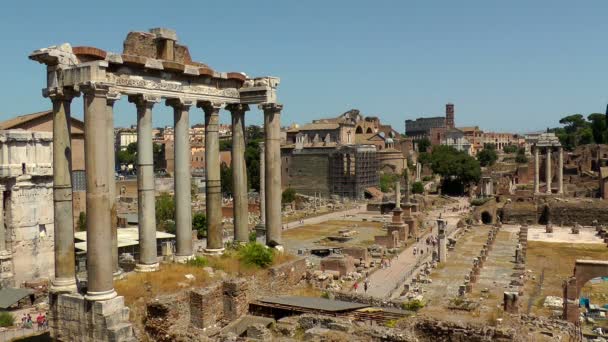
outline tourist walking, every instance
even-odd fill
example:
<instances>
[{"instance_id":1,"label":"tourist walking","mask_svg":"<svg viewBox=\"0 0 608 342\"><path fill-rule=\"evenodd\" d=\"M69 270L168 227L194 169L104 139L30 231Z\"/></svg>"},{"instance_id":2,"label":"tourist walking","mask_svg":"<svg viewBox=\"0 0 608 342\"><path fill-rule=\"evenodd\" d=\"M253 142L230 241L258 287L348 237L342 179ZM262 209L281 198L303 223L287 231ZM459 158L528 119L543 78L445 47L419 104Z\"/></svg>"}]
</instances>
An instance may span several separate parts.
<instances>
[{"instance_id":1,"label":"tourist walking","mask_svg":"<svg viewBox=\"0 0 608 342\"><path fill-rule=\"evenodd\" d=\"M353 286L353 289L355 293L357 292L358 288L358 282L355 282Z\"/></svg>"}]
</instances>

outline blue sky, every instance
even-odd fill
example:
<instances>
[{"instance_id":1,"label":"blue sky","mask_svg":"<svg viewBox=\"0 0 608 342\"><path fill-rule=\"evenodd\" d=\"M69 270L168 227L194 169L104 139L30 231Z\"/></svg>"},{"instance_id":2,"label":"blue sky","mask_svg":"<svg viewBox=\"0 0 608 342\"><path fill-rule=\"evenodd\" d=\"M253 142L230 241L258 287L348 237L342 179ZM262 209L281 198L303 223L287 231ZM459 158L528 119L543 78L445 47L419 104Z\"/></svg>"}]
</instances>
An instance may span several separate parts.
<instances>
[{"instance_id":1,"label":"blue sky","mask_svg":"<svg viewBox=\"0 0 608 342\"><path fill-rule=\"evenodd\" d=\"M557 125L559 118L574 113L603 112L608 102L608 1L465 1L277 1L59 1L3 1L0 13L0 30L3 34L0 61L0 119L50 108L50 101L41 97L45 74L43 66L27 59L28 54L35 49L66 42L120 52L127 32L161 26L175 29L181 43L189 46L192 57L220 71L243 71L252 76L272 75L280 77L279 97L284 106L283 123L307 122L315 118L335 116L351 108L358 108L366 115L377 115L403 132L405 119L442 114L446 102L455 102L457 125L478 125L487 130L508 131L529 131ZM116 125L135 124L135 108L124 99L116 107ZM154 125L172 124L172 113L162 104L155 108ZM247 123L261 123L261 112L253 110L247 115ZM201 122L203 115L199 108L191 111L192 123ZM73 104L75 116L82 116L82 103L80 99ZM227 122L230 116L224 111L221 118Z\"/></svg>"}]
</instances>

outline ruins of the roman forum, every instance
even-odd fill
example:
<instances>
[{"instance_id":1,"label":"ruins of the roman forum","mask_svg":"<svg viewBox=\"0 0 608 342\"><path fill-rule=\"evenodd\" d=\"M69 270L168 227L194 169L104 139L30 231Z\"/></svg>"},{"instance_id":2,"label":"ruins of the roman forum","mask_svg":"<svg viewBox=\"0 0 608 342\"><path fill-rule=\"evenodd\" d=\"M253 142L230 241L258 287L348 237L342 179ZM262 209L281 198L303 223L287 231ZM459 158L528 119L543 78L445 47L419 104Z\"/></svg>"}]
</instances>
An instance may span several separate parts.
<instances>
[{"instance_id":1,"label":"ruins of the roman forum","mask_svg":"<svg viewBox=\"0 0 608 342\"><path fill-rule=\"evenodd\" d=\"M29 83L35 88L45 79L42 91L49 108L37 113L15 115L0 123L0 186L3 196L0 219L0 341L12 341L100 341L608 341L608 114L574 115L547 124L557 127L535 132L489 132L477 126L459 126L456 104L431 104L443 114L431 116L404 115L398 128L383 122L382 116L351 109L293 123L280 120L289 103L280 102L280 77L218 71L199 61L171 28L127 32L121 53L67 43L32 50L28 58L39 66L40 78ZM133 127L116 127L118 101L134 107ZM154 127L152 119L166 105L173 114L172 126ZM247 123L259 110L262 126ZM577 135L583 128L593 133L591 138ZM78 96L84 108L71 106ZM192 124L198 116L204 123Z\"/></svg>"}]
</instances>

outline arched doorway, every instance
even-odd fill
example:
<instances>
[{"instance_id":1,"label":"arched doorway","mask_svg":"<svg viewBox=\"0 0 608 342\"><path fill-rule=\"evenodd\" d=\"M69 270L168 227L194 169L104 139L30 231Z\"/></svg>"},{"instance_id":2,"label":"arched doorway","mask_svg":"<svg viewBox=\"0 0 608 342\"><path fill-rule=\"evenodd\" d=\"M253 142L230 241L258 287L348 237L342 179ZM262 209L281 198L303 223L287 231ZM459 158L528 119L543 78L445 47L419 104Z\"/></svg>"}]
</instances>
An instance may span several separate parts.
<instances>
[{"instance_id":1,"label":"arched doorway","mask_svg":"<svg viewBox=\"0 0 608 342\"><path fill-rule=\"evenodd\" d=\"M373 132L372 128L370 127L368 127L366 133L368 134L372 134Z\"/></svg>"},{"instance_id":2,"label":"arched doorway","mask_svg":"<svg viewBox=\"0 0 608 342\"><path fill-rule=\"evenodd\" d=\"M492 224L493 222L493 216L487 211L483 211L481 215L481 219L483 224Z\"/></svg>"},{"instance_id":3,"label":"arched doorway","mask_svg":"<svg viewBox=\"0 0 608 342\"><path fill-rule=\"evenodd\" d=\"M563 318L575 324L578 320L580 315L579 310L579 305L578 301L582 287L590 280L595 278L608 276L608 261L602 260L576 260L574 270L574 275L564 282L563 291L564 306L563 307Z\"/></svg>"},{"instance_id":4,"label":"arched doorway","mask_svg":"<svg viewBox=\"0 0 608 342\"><path fill-rule=\"evenodd\" d=\"M355 133L358 134L362 134L363 132L363 128L361 126L357 126L356 131Z\"/></svg>"}]
</instances>

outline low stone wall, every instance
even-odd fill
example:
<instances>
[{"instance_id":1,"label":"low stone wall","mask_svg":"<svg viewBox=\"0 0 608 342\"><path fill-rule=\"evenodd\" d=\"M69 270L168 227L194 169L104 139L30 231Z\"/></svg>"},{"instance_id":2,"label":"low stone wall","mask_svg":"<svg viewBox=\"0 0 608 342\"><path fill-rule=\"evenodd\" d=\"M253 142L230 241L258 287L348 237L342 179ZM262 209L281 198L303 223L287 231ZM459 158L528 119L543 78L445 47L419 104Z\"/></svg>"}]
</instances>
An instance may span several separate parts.
<instances>
[{"instance_id":1,"label":"low stone wall","mask_svg":"<svg viewBox=\"0 0 608 342\"><path fill-rule=\"evenodd\" d=\"M374 297L359 293L350 293L338 291L327 291L330 297L331 298L337 300L364 304L377 307L384 307L397 308L401 309L402 302L393 300L387 300L380 298Z\"/></svg>"},{"instance_id":2,"label":"low stone wall","mask_svg":"<svg viewBox=\"0 0 608 342\"><path fill-rule=\"evenodd\" d=\"M503 327L477 326L471 324L432 320L430 319L420 319L415 322L413 326L416 336L420 341L449 342L491 341L498 342L525 341L517 337L513 329Z\"/></svg>"},{"instance_id":3,"label":"low stone wall","mask_svg":"<svg viewBox=\"0 0 608 342\"><path fill-rule=\"evenodd\" d=\"M538 215L536 206L534 202L513 202L505 205L502 209L502 219L501 217L503 223L518 224L522 224L530 222L536 223Z\"/></svg>"},{"instance_id":4,"label":"low stone wall","mask_svg":"<svg viewBox=\"0 0 608 342\"><path fill-rule=\"evenodd\" d=\"M293 286L298 284L304 277L306 273L306 258L299 258L283 264L273 267L268 270L268 285L270 291L276 294L290 290Z\"/></svg>"},{"instance_id":5,"label":"low stone wall","mask_svg":"<svg viewBox=\"0 0 608 342\"><path fill-rule=\"evenodd\" d=\"M575 202L565 202L557 201L549 203L548 208L548 216L552 223L556 224L573 225L575 222L582 225L592 225L594 220L601 222L608 222L608 201L593 199L586 199Z\"/></svg>"}]
</instances>

